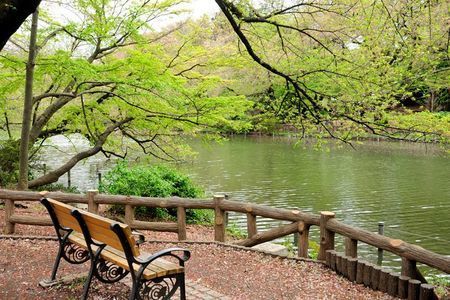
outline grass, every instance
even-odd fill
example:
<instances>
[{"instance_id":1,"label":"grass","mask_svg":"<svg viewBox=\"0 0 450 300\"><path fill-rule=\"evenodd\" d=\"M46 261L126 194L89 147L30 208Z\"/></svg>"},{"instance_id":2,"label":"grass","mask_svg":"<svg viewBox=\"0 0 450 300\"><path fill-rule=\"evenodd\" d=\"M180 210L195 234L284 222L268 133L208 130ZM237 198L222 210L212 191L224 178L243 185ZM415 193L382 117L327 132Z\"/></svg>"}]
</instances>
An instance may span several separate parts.
<instances>
[{"instance_id":1,"label":"grass","mask_svg":"<svg viewBox=\"0 0 450 300\"><path fill-rule=\"evenodd\" d=\"M229 224L226 228L226 234L231 237L235 239L245 239L247 236L245 231L237 226L236 224Z\"/></svg>"},{"instance_id":2,"label":"grass","mask_svg":"<svg viewBox=\"0 0 450 300\"><path fill-rule=\"evenodd\" d=\"M446 277L434 275L433 275L428 278L427 279L430 284L434 285L436 289L435 288L436 293L439 297L443 297L447 295L450 289L450 277Z\"/></svg>"}]
</instances>

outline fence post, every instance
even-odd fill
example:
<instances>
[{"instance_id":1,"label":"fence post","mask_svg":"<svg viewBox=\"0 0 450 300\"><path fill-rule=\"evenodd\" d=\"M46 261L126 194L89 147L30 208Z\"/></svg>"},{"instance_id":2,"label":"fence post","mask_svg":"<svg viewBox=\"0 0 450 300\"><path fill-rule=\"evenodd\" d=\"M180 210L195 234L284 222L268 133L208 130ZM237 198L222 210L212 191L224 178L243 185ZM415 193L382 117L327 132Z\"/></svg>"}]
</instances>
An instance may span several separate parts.
<instances>
[{"instance_id":1,"label":"fence post","mask_svg":"<svg viewBox=\"0 0 450 300\"><path fill-rule=\"evenodd\" d=\"M214 195L215 213L215 231L214 229L215 235L215 241L224 242L225 242L225 222L224 218L225 218L224 210L221 209L221 202L224 200L225 196L223 195Z\"/></svg>"},{"instance_id":2,"label":"fence post","mask_svg":"<svg viewBox=\"0 0 450 300\"><path fill-rule=\"evenodd\" d=\"M98 214L98 205L95 201L95 197L98 193L98 191L96 190L88 190L86 195L88 200L88 211L92 213Z\"/></svg>"},{"instance_id":3,"label":"fence post","mask_svg":"<svg viewBox=\"0 0 450 300\"><path fill-rule=\"evenodd\" d=\"M417 268L416 263L416 261L408 259L409 258L402 257L402 262L401 275L410 277L412 279L416 279L422 282L426 282L426 280Z\"/></svg>"},{"instance_id":4,"label":"fence post","mask_svg":"<svg viewBox=\"0 0 450 300\"><path fill-rule=\"evenodd\" d=\"M255 235L257 234L257 226L256 215L253 214L249 212L247 214L247 237L250 238Z\"/></svg>"},{"instance_id":5,"label":"fence post","mask_svg":"<svg viewBox=\"0 0 450 300\"><path fill-rule=\"evenodd\" d=\"M135 207L129 204L126 204L125 207L125 223L129 225L130 226L132 226L135 216Z\"/></svg>"},{"instance_id":6,"label":"fence post","mask_svg":"<svg viewBox=\"0 0 450 300\"><path fill-rule=\"evenodd\" d=\"M9 199L5 199L4 201L5 205L5 221L4 234L14 234L15 230L15 223L10 222L10 218L14 213L14 201L13 201Z\"/></svg>"},{"instance_id":7,"label":"fence post","mask_svg":"<svg viewBox=\"0 0 450 300\"><path fill-rule=\"evenodd\" d=\"M329 250L334 250L334 232L327 229L326 227L326 223L331 219L335 217L335 213L333 212L326 211L322 211L320 217L320 245L318 257L317 259L320 260L325 260L326 256L326 251Z\"/></svg>"},{"instance_id":8,"label":"fence post","mask_svg":"<svg viewBox=\"0 0 450 300\"><path fill-rule=\"evenodd\" d=\"M377 265L382 265L383 257L383 249L379 248L378 247L378 252ZM383 235L384 235L384 222L378 222L378 234Z\"/></svg>"},{"instance_id":9,"label":"fence post","mask_svg":"<svg viewBox=\"0 0 450 300\"><path fill-rule=\"evenodd\" d=\"M357 257L357 240L346 237L345 240L345 255L350 257L355 258Z\"/></svg>"},{"instance_id":10,"label":"fence post","mask_svg":"<svg viewBox=\"0 0 450 300\"><path fill-rule=\"evenodd\" d=\"M178 241L187 240L186 225L186 209L183 207L177 207L177 215L178 235Z\"/></svg>"},{"instance_id":11,"label":"fence post","mask_svg":"<svg viewBox=\"0 0 450 300\"><path fill-rule=\"evenodd\" d=\"M298 246L298 257L308 258L309 238L309 231L310 225L306 224L303 222L299 222L298 227L298 233L299 237L298 242L297 248Z\"/></svg>"}]
</instances>

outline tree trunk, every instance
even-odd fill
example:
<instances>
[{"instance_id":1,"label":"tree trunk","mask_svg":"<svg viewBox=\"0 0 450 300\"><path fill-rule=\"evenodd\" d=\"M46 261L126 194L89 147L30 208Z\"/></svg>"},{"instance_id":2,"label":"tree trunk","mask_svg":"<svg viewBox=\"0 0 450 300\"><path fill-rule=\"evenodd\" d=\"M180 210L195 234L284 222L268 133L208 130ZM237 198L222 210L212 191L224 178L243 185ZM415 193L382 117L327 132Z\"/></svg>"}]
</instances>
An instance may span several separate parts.
<instances>
[{"instance_id":1,"label":"tree trunk","mask_svg":"<svg viewBox=\"0 0 450 300\"><path fill-rule=\"evenodd\" d=\"M19 165L19 177L18 188L23 190L28 188L28 166L29 144L29 134L31 126L31 122L33 102L33 86L35 62L36 43L38 20L38 12L37 8L32 17L32 21L30 37L28 61L26 67L25 96L24 101L23 118L20 144Z\"/></svg>"}]
</instances>

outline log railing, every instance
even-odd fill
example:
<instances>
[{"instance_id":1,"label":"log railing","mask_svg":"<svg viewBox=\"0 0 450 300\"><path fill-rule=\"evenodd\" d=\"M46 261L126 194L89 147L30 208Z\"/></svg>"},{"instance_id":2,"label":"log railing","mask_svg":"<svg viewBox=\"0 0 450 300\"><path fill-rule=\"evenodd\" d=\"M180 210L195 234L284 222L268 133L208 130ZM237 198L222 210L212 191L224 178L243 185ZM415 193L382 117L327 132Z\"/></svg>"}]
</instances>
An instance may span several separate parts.
<instances>
[{"instance_id":1,"label":"log railing","mask_svg":"<svg viewBox=\"0 0 450 300\"><path fill-rule=\"evenodd\" d=\"M4 201L5 218L4 233L9 234L14 233L15 224L39 225L41 226L52 225L49 218L15 214L14 203L18 201L39 201L43 195L63 202L87 204L89 212L98 213L100 205L120 204L125 206L125 222L135 229L174 232L178 233L178 240L186 240L186 209L211 209L215 211L214 226L214 236L216 241L225 242L225 231L226 227L225 216L226 212L236 212L246 214L247 218L247 238L234 243L243 246L252 246L291 234L298 233L298 257L308 257L308 239L311 226L320 226L320 248L318 256L319 260L325 261L334 247L335 234L339 234L345 237L345 263L349 260L351 265L357 265L356 260L351 259L357 257L358 240L362 242L398 255L402 258L402 276L422 280L423 278L416 267L417 262L422 263L446 273L450 273L450 257L432 252L416 245L351 226L336 220L334 212L323 212L319 215L312 214L299 211L275 208L255 204L238 202L227 200L222 195L218 195L211 199L188 199L175 197L167 198L154 198L130 196L106 195L99 194L95 191L88 191L86 195L67 194L58 192L44 193L6 190L0 189L0 200ZM177 208L177 223L146 222L135 220L134 209L138 206L169 208ZM262 217L292 222L289 224L280 226L261 233L257 231L256 221L257 217ZM337 259L341 261L339 254Z\"/></svg>"}]
</instances>

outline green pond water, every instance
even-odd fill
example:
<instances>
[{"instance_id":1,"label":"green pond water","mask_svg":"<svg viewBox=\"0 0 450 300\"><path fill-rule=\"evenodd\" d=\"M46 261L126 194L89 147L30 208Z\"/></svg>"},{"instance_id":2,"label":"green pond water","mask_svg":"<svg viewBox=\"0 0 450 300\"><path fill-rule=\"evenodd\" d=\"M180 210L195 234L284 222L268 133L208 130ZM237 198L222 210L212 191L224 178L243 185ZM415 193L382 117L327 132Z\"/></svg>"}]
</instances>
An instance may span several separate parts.
<instances>
[{"instance_id":1,"label":"green pond water","mask_svg":"<svg viewBox=\"0 0 450 300\"><path fill-rule=\"evenodd\" d=\"M316 151L312 145L296 145L297 139L264 137L237 137L221 144L192 142L192 147L199 153L194 161L180 167L203 187L209 196L215 193L226 193L231 200L250 202L281 208L298 209L316 214L323 210L334 211L338 219L352 225L376 232L380 221L385 222L385 235L419 245L429 250L450 256L450 158L444 155L438 147L428 145L391 142L366 142L362 145L356 144L356 151L347 146L339 147L331 145L328 150ZM112 165L101 156L95 156L72 170L72 184L77 186L83 191L97 186L97 171L104 172ZM50 148L44 157L50 169L56 167L67 154L56 152ZM367 245L359 244L358 253L369 260L376 261L377 249ZM400 258L386 252L383 265L398 271ZM246 215L230 213L229 222L246 229ZM258 229L262 231L280 224L280 221L258 218ZM59 146L66 145L69 154L74 144L83 145L81 141L69 143L61 139L53 142ZM312 240L318 241L318 228L312 227ZM342 249L342 238L337 236L338 250ZM291 243L293 236L277 241ZM66 183L68 178L62 177L59 182Z\"/></svg>"},{"instance_id":2,"label":"green pond water","mask_svg":"<svg viewBox=\"0 0 450 300\"><path fill-rule=\"evenodd\" d=\"M193 143L193 148L199 153L197 159L184 169L197 182L204 186L210 194L220 192L227 193L232 200L250 202L276 207L299 209L303 211L315 213L326 210L335 212L337 218L349 224L376 232L380 221L385 222L385 234L391 237L399 238L445 255L450 255L450 159L441 153L437 147L405 143L381 142L365 142L354 150L347 146L342 147L330 146L328 150L316 151L309 145L296 145L297 139L262 137L234 138L220 145L212 144ZM377 249L362 245L358 253L375 262ZM230 222L242 228L246 228L246 217L242 214L230 214ZM385 253L385 265L398 269L400 259L396 256ZM281 222L261 218L258 222L258 229L264 230ZM318 241L318 229L312 231L312 239ZM342 247L342 239L338 239L338 249Z\"/></svg>"}]
</instances>

